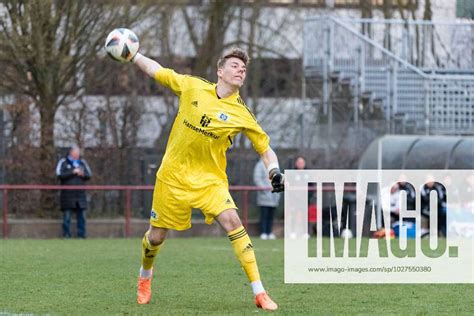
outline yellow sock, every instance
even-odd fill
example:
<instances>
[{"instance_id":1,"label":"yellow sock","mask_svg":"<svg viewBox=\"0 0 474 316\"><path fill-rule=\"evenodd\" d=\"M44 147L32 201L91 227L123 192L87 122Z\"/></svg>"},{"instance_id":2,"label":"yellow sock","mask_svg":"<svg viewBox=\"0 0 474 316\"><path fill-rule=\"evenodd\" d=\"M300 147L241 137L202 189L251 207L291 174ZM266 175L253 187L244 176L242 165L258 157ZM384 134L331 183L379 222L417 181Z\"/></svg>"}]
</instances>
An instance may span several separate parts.
<instances>
[{"instance_id":1,"label":"yellow sock","mask_svg":"<svg viewBox=\"0 0 474 316\"><path fill-rule=\"evenodd\" d=\"M156 246L151 245L148 238L149 232L150 231L147 231L144 236L143 240L142 241L142 256L141 261L143 270L148 270L152 269L154 260L160 249L163 244Z\"/></svg>"},{"instance_id":2,"label":"yellow sock","mask_svg":"<svg viewBox=\"0 0 474 316\"><path fill-rule=\"evenodd\" d=\"M235 253L238 259L250 282L252 282L260 280L260 277L257 264L255 255L251 241L244 227L240 225L240 227L228 233L228 236L232 244Z\"/></svg>"}]
</instances>

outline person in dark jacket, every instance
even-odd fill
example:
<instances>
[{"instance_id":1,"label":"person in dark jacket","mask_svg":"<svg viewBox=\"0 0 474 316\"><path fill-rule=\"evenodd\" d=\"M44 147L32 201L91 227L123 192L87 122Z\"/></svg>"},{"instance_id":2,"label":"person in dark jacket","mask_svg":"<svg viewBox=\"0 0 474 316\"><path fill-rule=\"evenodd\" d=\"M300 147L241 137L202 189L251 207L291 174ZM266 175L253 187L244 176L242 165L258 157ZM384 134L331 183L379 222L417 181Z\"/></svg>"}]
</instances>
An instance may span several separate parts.
<instances>
[{"instance_id":1,"label":"person in dark jacket","mask_svg":"<svg viewBox=\"0 0 474 316\"><path fill-rule=\"evenodd\" d=\"M425 185L421 189L420 193L421 201L421 215L429 219L430 219L430 195L431 191L435 191L438 199L437 208L438 234L441 234L441 236L446 236L447 226L447 203L447 199L446 188L440 183L435 181L433 175L428 175L426 181Z\"/></svg>"},{"instance_id":2,"label":"person in dark jacket","mask_svg":"<svg viewBox=\"0 0 474 316\"><path fill-rule=\"evenodd\" d=\"M77 236L80 238L86 238L86 223L85 212L87 208L87 204L86 195L84 190L62 190L60 196L60 206L63 213L63 237L67 238L71 238L70 225L72 211L76 213L77 223ZM92 174L89 166L85 160L81 159L79 147L74 146L69 151L67 156L59 160L56 169L56 174L60 181L61 185L83 185L90 179Z\"/></svg>"}]
</instances>

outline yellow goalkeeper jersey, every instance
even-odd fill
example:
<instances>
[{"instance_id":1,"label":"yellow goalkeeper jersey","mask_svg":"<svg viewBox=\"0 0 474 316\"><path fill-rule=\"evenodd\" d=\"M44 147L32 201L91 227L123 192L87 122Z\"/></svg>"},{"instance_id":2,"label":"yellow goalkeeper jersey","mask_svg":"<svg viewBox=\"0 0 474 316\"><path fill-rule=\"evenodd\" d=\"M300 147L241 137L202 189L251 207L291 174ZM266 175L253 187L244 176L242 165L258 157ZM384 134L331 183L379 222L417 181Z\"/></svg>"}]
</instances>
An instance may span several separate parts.
<instances>
[{"instance_id":1,"label":"yellow goalkeeper jersey","mask_svg":"<svg viewBox=\"0 0 474 316\"><path fill-rule=\"evenodd\" d=\"M257 153L261 154L268 150L270 139L257 122L255 117L242 100L238 92L226 98L218 98L216 91L216 84L197 77L178 74L171 69L161 68L155 73L155 78L159 83L173 91L179 98L179 108L169 136L165 154L161 165L157 173L157 178L161 181L170 185L192 189L200 189L207 186L217 184L227 184L226 165L226 150L232 145L234 137L240 132L244 133L251 142Z\"/></svg>"}]
</instances>

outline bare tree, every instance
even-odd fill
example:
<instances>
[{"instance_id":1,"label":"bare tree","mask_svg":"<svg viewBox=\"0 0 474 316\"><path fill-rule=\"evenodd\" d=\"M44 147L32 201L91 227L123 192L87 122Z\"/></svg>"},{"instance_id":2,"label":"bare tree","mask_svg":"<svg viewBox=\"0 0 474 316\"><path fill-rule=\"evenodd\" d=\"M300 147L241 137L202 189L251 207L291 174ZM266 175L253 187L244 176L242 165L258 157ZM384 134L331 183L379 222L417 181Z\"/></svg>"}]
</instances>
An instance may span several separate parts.
<instances>
[{"instance_id":1,"label":"bare tree","mask_svg":"<svg viewBox=\"0 0 474 316\"><path fill-rule=\"evenodd\" d=\"M35 182L39 175L38 168L25 168L25 166L36 166L35 162L39 159L39 152L38 147L34 146L35 140L31 138L35 131L36 119L32 110L31 100L26 97L19 97L13 102L5 105L5 109L9 117L6 128L9 132L6 138L7 147L7 151L3 161L6 172L6 178L13 182L18 184ZM9 196L11 202L12 208L11 212L17 217L23 217L32 209L34 209L39 202L40 195L36 192L28 192L28 198L25 198L25 191L12 191ZM40 211L38 215L43 217L44 213Z\"/></svg>"},{"instance_id":2,"label":"bare tree","mask_svg":"<svg viewBox=\"0 0 474 316\"><path fill-rule=\"evenodd\" d=\"M207 6L202 6L193 10L189 11L187 7L182 7L182 12L193 47L196 53L196 62L194 66L193 73L200 76L209 77L216 77L210 71L211 67L224 48L224 37L229 26L235 19L236 8L237 1L229 1L211 0ZM202 27L195 27L199 25Z\"/></svg>"},{"instance_id":3,"label":"bare tree","mask_svg":"<svg viewBox=\"0 0 474 316\"><path fill-rule=\"evenodd\" d=\"M126 1L119 2L97 1L82 1L66 0L62 1L46 0L5 0L0 3L0 64L5 68L0 73L0 90L7 93L22 96L30 96L40 114L40 158L41 178L43 183L53 183L55 179L53 173L55 157L54 134L54 119L58 107L68 102L72 98L84 93L82 75L87 64L96 59L105 37L110 30L121 25L131 26L141 17L149 13L151 7L143 5L129 6ZM43 201L45 208L51 207L52 198Z\"/></svg>"}]
</instances>

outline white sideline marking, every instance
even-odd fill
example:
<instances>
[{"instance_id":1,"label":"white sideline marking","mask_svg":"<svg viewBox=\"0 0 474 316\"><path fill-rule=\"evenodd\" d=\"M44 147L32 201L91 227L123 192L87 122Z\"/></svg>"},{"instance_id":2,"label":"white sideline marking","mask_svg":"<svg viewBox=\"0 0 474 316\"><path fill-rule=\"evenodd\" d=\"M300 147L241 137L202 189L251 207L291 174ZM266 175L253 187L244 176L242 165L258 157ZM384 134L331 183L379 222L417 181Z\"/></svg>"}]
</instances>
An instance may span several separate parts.
<instances>
[{"instance_id":1,"label":"white sideline marking","mask_svg":"<svg viewBox=\"0 0 474 316\"><path fill-rule=\"evenodd\" d=\"M0 311L0 316L33 316L36 314L30 313L12 313L5 311ZM42 314L45 315L51 315L49 314Z\"/></svg>"}]
</instances>

